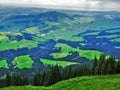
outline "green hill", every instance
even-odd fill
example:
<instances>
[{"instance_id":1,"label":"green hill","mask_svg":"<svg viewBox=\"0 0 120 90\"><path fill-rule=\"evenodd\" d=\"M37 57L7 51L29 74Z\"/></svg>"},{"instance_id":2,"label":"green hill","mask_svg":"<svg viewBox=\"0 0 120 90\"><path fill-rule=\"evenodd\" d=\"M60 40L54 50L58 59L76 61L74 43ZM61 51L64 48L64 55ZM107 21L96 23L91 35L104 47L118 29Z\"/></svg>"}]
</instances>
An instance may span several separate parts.
<instances>
[{"instance_id":1,"label":"green hill","mask_svg":"<svg viewBox=\"0 0 120 90\"><path fill-rule=\"evenodd\" d=\"M33 86L25 86L19 87L21 86L17 87L12 87L4 88L0 89L1 90L120 90L120 75L108 75L104 76L84 76L80 77L67 80L59 82L60 83L57 83L54 85L47 87L37 86L39 87Z\"/></svg>"}]
</instances>

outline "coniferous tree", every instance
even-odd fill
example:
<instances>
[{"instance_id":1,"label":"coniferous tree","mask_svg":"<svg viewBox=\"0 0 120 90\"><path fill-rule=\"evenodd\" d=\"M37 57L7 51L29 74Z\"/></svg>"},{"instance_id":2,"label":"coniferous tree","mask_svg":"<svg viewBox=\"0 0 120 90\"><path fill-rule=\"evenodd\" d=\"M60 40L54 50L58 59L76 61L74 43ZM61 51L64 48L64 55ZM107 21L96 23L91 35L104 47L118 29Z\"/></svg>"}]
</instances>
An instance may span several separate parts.
<instances>
[{"instance_id":1,"label":"coniferous tree","mask_svg":"<svg viewBox=\"0 0 120 90\"><path fill-rule=\"evenodd\" d=\"M116 74L120 74L120 60L116 62L115 69Z\"/></svg>"},{"instance_id":2,"label":"coniferous tree","mask_svg":"<svg viewBox=\"0 0 120 90\"><path fill-rule=\"evenodd\" d=\"M1 88L6 87L5 80L6 79L0 79L0 86Z\"/></svg>"},{"instance_id":3,"label":"coniferous tree","mask_svg":"<svg viewBox=\"0 0 120 90\"><path fill-rule=\"evenodd\" d=\"M41 78L41 73L37 71L33 77L33 85L38 86L41 84L41 80L40 82Z\"/></svg>"},{"instance_id":4,"label":"coniferous tree","mask_svg":"<svg viewBox=\"0 0 120 90\"><path fill-rule=\"evenodd\" d=\"M106 61L102 64L101 71L101 75L102 75L106 74L106 70L107 66Z\"/></svg>"},{"instance_id":5,"label":"coniferous tree","mask_svg":"<svg viewBox=\"0 0 120 90\"><path fill-rule=\"evenodd\" d=\"M115 57L113 56L109 56L109 62L111 65L112 70L111 74L114 74L115 72Z\"/></svg>"},{"instance_id":6,"label":"coniferous tree","mask_svg":"<svg viewBox=\"0 0 120 90\"><path fill-rule=\"evenodd\" d=\"M7 74L6 72L5 83L6 88L7 87L11 85L11 77L8 72Z\"/></svg>"},{"instance_id":7,"label":"coniferous tree","mask_svg":"<svg viewBox=\"0 0 120 90\"><path fill-rule=\"evenodd\" d=\"M106 70L107 74L112 74L113 70L112 72L112 65L109 63L107 67L107 72Z\"/></svg>"},{"instance_id":8,"label":"coniferous tree","mask_svg":"<svg viewBox=\"0 0 120 90\"><path fill-rule=\"evenodd\" d=\"M20 75L16 73L14 73L11 77L11 84L14 86L21 86L22 84L22 79L21 75Z\"/></svg>"},{"instance_id":9,"label":"coniferous tree","mask_svg":"<svg viewBox=\"0 0 120 90\"><path fill-rule=\"evenodd\" d=\"M47 71L47 77L45 82L44 85L47 86L54 84L54 76L53 65L49 71Z\"/></svg>"},{"instance_id":10,"label":"coniferous tree","mask_svg":"<svg viewBox=\"0 0 120 90\"><path fill-rule=\"evenodd\" d=\"M70 65L67 70L67 77L66 78L68 79L72 77L72 66Z\"/></svg>"},{"instance_id":11,"label":"coniferous tree","mask_svg":"<svg viewBox=\"0 0 120 90\"><path fill-rule=\"evenodd\" d=\"M68 79L68 68L64 68L62 71L62 80L64 80Z\"/></svg>"},{"instance_id":12,"label":"coniferous tree","mask_svg":"<svg viewBox=\"0 0 120 90\"><path fill-rule=\"evenodd\" d=\"M99 73L98 64L95 68L95 75L98 75Z\"/></svg>"},{"instance_id":13,"label":"coniferous tree","mask_svg":"<svg viewBox=\"0 0 120 90\"><path fill-rule=\"evenodd\" d=\"M54 65L56 66L51 67L50 71L47 73L47 77L48 77L45 83L45 86L48 86L54 84L59 81L61 80L61 73L60 73L58 65Z\"/></svg>"},{"instance_id":14,"label":"coniferous tree","mask_svg":"<svg viewBox=\"0 0 120 90\"><path fill-rule=\"evenodd\" d=\"M97 64L96 70L96 74L101 74L102 63L103 64L105 60L105 54L103 53L102 52L99 58L99 60Z\"/></svg>"},{"instance_id":15,"label":"coniferous tree","mask_svg":"<svg viewBox=\"0 0 120 90\"><path fill-rule=\"evenodd\" d=\"M29 84L28 79L27 77L23 77L22 80L22 86L27 85Z\"/></svg>"},{"instance_id":16,"label":"coniferous tree","mask_svg":"<svg viewBox=\"0 0 120 90\"><path fill-rule=\"evenodd\" d=\"M77 77L77 68L73 70L72 73L72 78Z\"/></svg>"},{"instance_id":17,"label":"coniferous tree","mask_svg":"<svg viewBox=\"0 0 120 90\"><path fill-rule=\"evenodd\" d=\"M44 84L47 79L45 78L47 78L46 73L45 71L41 76L40 84L41 86L44 85Z\"/></svg>"},{"instance_id":18,"label":"coniferous tree","mask_svg":"<svg viewBox=\"0 0 120 90\"><path fill-rule=\"evenodd\" d=\"M97 65L97 57L95 56L91 69L91 74L94 75L95 74L95 70Z\"/></svg>"},{"instance_id":19,"label":"coniferous tree","mask_svg":"<svg viewBox=\"0 0 120 90\"><path fill-rule=\"evenodd\" d=\"M104 53L101 53L100 57L99 58L101 64L104 63L105 59L105 57L106 57Z\"/></svg>"},{"instance_id":20,"label":"coniferous tree","mask_svg":"<svg viewBox=\"0 0 120 90\"><path fill-rule=\"evenodd\" d=\"M90 71L88 67L84 64L80 66L77 70L77 76L89 75Z\"/></svg>"},{"instance_id":21,"label":"coniferous tree","mask_svg":"<svg viewBox=\"0 0 120 90\"><path fill-rule=\"evenodd\" d=\"M58 65L55 65L54 68L55 82L55 83L61 80L61 75Z\"/></svg>"}]
</instances>

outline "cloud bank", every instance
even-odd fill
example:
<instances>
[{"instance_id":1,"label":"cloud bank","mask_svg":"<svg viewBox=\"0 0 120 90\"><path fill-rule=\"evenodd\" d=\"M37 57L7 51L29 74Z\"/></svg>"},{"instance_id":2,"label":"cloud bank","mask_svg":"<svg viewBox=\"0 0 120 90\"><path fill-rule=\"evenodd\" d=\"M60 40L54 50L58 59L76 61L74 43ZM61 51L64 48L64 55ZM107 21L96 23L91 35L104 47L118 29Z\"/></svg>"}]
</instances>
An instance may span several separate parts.
<instances>
[{"instance_id":1,"label":"cloud bank","mask_svg":"<svg viewBox=\"0 0 120 90\"><path fill-rule=\"evenodd\" d=\"M95 10L95 11L99 10L103 11L103 10L118 11L120 10L120 0L0 0L0 3L3 4L17 5L32 6L37 7L42 6L50 8L57 8L66 9L70 9L85 10Z\"/></svg>"}]
</instances>

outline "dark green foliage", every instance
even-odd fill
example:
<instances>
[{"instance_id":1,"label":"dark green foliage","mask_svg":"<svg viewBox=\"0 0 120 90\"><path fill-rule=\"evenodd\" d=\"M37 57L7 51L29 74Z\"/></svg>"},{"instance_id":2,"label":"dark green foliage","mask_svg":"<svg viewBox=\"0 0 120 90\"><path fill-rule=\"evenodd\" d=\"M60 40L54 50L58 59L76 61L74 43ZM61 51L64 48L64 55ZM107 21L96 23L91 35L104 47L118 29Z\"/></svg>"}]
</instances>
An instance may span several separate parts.
<instances>
[{"instance_id":1,"label":"dark green foliage","mask_svg":"<svg viewBox=\"0 0 120 90\"><path fill-rule=\"evenodd\" d=\"M41 86L44 85L46 78L47 78L46 73L47 72L44 72L41 77L40 84Z\"/></svg>"},{"instance_id":2,"label":"dark green foliage","mask_svg":"<svg viewBox=\"0 0 120 90\"><path fill-rule=\"evenodd\" d=\"M95 58L92 65L91 64L91 68L87 66L85 65L87 64L82 64L79 66L74 68L71 66L65 68L60 70L60 68L56 65L51 67L50 70L47 71L42 73L39 71L37 71L34 75L32 79L28 79L27 77L23 77L19 74L18 73L14 73L11 75L8 73L7 72L4 78L3 76L0 80L0 87L17 86L22 86L31 84L37 86L48 86L56 83L62 80L63 80L76 77L88 75L92 74L93 75L97 75L95 74L99 75L112 74L120 74L120 61L115 61L115 57L111 56L110 55L107 59L106 56L102 53L100 56L99 60L98 61L95 55Z\"/></svg>"},{"instance_id":3,"label":"dark green foliage","mask_svg":"<svg viewBox=\"0 0 120 90\"><path fill-rule=\"evenodd\" d=\"M22 84L22 79L21 75L20 75L16 73L14 73L11 77L12 81L11 79L11 84L14 86L21 86Z\"/></svg>"},{"instance_id":4,"label":"dark green foliage","mask_svg":"<svg viewBox=\"0 0 120 90\"><path fill-rule=\"evenodd\" d=\"M113 70L112 72L112 66L109 62L107 69L107 74L112 74Z\"/></svg>"},{"instance_id":5,"label":"dark green foliage","mask_svg":"<svg viewBox=\"0 0 120 90\"><path fill-rule=\"evenodd\" d=\"M94 74L98 75L111 74L116 74L118 72L119 74L119 66L120 66L118 62L116 60L115 62L115 57L113 56L109 56L107 59L106 56L103 54L101 54L99 59L98 62L95 56L95 59L91 67L91 74L94 75Z\"/></svg>"},{"instance_id":6,"label":"dark green foliage","mask_svg":"<svg viewBox=\"0 0 120 90\"><path fill-rule=\"evenodd\" d=\"M51 67L50 71L47 72L47 76L46 81L44 85L47 86L54 84L59 81L61 80L61 73L60 73L58 65L53 66L55 67Z\"/></svg>"},{"instance_id":7,"label":"dark green foliage","mask_svg":"<svg viewBox=\"0 0 120 90\"><path fill-rule=\"evenodd\" d=\"M118 75L120 72L120 61L117 61L115 67L115 71Z\"/></svg>"},{"instance_id":8,"label":"dark green foliage","mask_svg":"<svg viewBox=\"0 0 120 90\"><path fill-rule=\"evenodd\" d=\"M76 72L77 70L76 75L79 76L89 75L89 71L90 72L88 67L87 66L83 64L84 65L82 65L76 70Z\"/></svg>"},{"instance_id":9,"label":"dark green foliage","mask_svg":"<svg viewBox=\"0 0 120 90\"><path fill-rule=\"evenodd\" d=\"M37 86L41 85L41 80L40 82L41 78L41 73L40 72L36 72L33 78L33 85Z\"/></svg>"},{"instance_id":10,"label":"dark green foliage","mask_svg":"<svg viewBox=\"0 0 120 90\"><path fill-rule=\"evenodd\" d=\"M95 55L95 58L91 68L91 74L94 75L95 73L96 68L97 64L97 57Z\"/></svg>"},{"instance_id":11,"label":"dark green foliage","mask_svg":"<svg viewBox=\"0 0 120 90\"><path fill-rule=\"evenodd\" d=\"M27 77L23 77L22 80L22 84L21 82L22 86L24 86L29 84L28 78Z\"/></svg>"},{"instance_id":12,"label":"dark green foliage","mask_svg":"<svg viewBox=\"0 0 120 90\"><path fill-rule=\"evenodd\" d=\"M106 74L107 62L106 61L102 64L101 71L101 75L102 75Z\"/></svg>"},{"instance_id":13,"label":"dark green foliage","mask_svg":"<svg viewBox=\"0 0 120 90\"><path fill-rule=\"evenodd\" d=\"M5 83L6 88L7 87L11 85L11 77L8 72L7 74L6 72Z\"/></svg>"},{"instance_id":14,"label":"dark green foliage","mask_svg":"<svg viewBox=\"0 0 120 90\"><path fill-rule=\"evenodd\" d=\"M105 60L105 54L103 52L100 56L100 57L98 61L96 71L97 69L96 74L101 74L102 63L103 64Z\"/></svg>"},{"instance_id":15,"label":"dark green foliage","mask_svg":"<svg viewBox=\"0 0 120 90\"><path fill-rule=\"evenodd\" d=\"M68 67L63 69L62 74L62 79L64 80L74 77L72 69L72 66L70 66Z\"/></svg>"},{"instance_id":16,"label":"dark green foliage","mask_svg":"<svg viewBox=\"0 0 120 90\"><path fill-rule=\"evenodd\" d=\"M5 83L5 79L0 79L0 88L6 87Z\"/></svg>"}]
</instances>

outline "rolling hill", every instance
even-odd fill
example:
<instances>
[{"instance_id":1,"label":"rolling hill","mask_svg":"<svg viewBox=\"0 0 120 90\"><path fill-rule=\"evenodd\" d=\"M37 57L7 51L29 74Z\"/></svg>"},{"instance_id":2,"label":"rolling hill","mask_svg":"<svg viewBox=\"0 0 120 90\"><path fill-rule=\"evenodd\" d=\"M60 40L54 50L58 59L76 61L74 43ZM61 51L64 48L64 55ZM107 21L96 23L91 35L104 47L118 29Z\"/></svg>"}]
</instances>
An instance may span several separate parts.
<instances>
[{"instance_id":1,"label":"rolling hill","mask_svg":"<svg viewBox=\"0 0 120 90\"><path fill-rule=\"evenodd\" d=\"M21 86L16 87L12 87L4 88L0 89L1 90L120 90L120 75L108 75L104 76L84 76L71 79L59 82L54 85L48 87L44 87L38 86L39 87L31 86L27 86L19 87Z\"/></svg>"},{"instance_id":2,"label":"rolling hill","mask_svg":"<svg viewBox=\"0 0 120 90\"><path fill-rule=\"evenodd\" d=\"M84 63L90 65L95 56L98 58L101 53L105 53L107 55L111 55L115 56L116 59L120 59L120 54L119 56L120 50L120 12L115 12L111 11L111 12L107 11L103 12L97 11L93 12L81 11L74 11L54 10L42 9L38 8L10 7L3 7L1 8L0 9L0 68L1 76L2 76L7 72L18 72L24 75L28 76L32 74L37 70L35 69L41 69L39 70L44 71L50 68L46 66L48 66L57 64L60 66L64 67L70 65L82 64ZM62 64L65 63L65 65Z\"/></svg>"}]
</instances>

